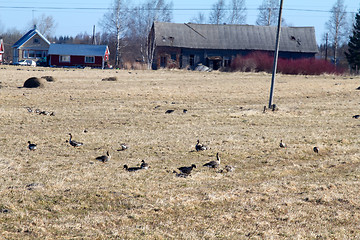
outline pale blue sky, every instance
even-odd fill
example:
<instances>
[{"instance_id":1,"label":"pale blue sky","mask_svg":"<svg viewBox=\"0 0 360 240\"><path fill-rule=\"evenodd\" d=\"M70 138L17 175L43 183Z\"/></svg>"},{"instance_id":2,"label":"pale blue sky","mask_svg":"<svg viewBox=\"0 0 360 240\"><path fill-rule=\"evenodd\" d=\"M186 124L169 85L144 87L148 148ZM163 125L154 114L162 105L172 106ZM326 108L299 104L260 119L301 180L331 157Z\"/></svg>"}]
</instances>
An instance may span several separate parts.
<instances>
[{"instance_id":1,"label":"pale blue sky","mask_svg":"<svg viewBox=\"0 0 360 240\"><path fill-rule=\"evenodd\" d=\"M17 29L24 32L28 30L28 26L33 16L38 17L44 13L53 16L57 24L55 35L67 35L74 36L78 33L84 32L91 33L93 25L98 25L97 30L100 30L99 22L106 10L102 8L108 8L113 0L76 0L11 0L0 0L0 32L13 28ZM293 26L314 26L318 44L322 42L325 31L325 24L328 20L330 15L329 11L336 0L304 0L300 1L290 0L284 0L284 7L283 16L287 24ZM183 0L173 0L174 5L173 18L173 22L181 23L190 21L200 11L208 15L212 6L218 0L199 0L195 1ZM246 0L247 14L247 24L255 24L258 13L257 9L263 0ZM358 12L360 5L360 0L345 0L345 4L348 12ZM101 8L96 10L82 9L53 9L56 8L72 8ZM142 0L129 0L134 5Z\"/></svg>"}]
</instances>

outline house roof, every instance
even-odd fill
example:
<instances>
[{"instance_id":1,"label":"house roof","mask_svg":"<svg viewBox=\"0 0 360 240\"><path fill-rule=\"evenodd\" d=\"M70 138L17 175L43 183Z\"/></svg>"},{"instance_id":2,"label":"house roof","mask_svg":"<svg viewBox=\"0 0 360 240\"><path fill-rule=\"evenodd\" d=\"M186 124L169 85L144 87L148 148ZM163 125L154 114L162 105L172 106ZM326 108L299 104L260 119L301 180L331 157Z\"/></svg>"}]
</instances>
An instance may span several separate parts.
<instances>
[{"instance_id":1,"label":"house roof","mask_svg":"<svg viewBox=\"0 0 360 240\"><path fill-rule=\"evenodd\" d=\"M187 48L194 49L217 49L240 50L259 50L274 51L275 47L277 27L273 26L234 25L197 24L189 23L182 24L176 23L158 22L154 22L155 40L157 46L166 46ZM280 51L314 53L318 52L315 35L315 31L314 27L282 27L280 38Z\"/></svg>"},{"instance_id":2,"label":"house roof","mask_svg":"<svg viewBox=\"0 0 360 240\"><path fill-rule=\"evenodd\" d=\"M12 48L18 48L22 46L24 44L34 36L37 34L38 35L48 44L50 45L50 43L37 29L35 25L34 29L33 29L29 31L14 44L13 44Z\"/></svg>"},{"instance_id":3,"label":"house roof","mask_svg":"<svg viewBox=\"0 0 360 240\"><path fill-rule=\"evenodd\" d=\"M50 55L62 55L83 56L103 56L105 55L107 50L108 50L108 46L106 45L95 45L75 44L51 44L48 53Z\"/></svg>"}]
</instances>

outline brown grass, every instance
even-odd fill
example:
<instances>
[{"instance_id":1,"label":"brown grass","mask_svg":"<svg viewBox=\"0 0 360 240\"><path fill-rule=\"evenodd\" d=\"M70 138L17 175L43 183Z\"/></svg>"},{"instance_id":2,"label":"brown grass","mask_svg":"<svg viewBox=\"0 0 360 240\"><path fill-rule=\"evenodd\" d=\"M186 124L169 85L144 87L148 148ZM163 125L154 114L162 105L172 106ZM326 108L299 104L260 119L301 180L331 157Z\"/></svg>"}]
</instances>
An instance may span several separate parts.
<instances>
[{"instance_id":1,"label":"brown grass","mask_svg":"<svg viewBox=\"0 0 360 240\"><path fill-rule=\"evenodd\" d=\"M150 71L132 71L77 69L23 68L8 66L1 70L0 109L0 193L0 232L3 239L277 239L353 239L360 235L360 208L359 179L360 163L358 130L360 123L351 117L359 112L359 78L327 76L308 77L278 75L274 99L280 111L263 113L263 106L267 105L271 76L263 73L206 73L172 70ZM52 75L58 80L42 89L29 89L19 88L28 77ZM236 165L236 171L229 173L220 173L201 167L204 163L215 159L216 152L220 153L222 169L225 165ZM178 178L171 172L182 166L194 164L198 165L189 178ZM122 165L138 166L142 158L151 165L150 169L133 173L125 172ZM26 107L56 112L55 116L41 115L27 112ZM75 140L83 142L84 146L75 149L65 142L71 132ZM212 149L195 153L194 148L197 138ZM96 157L104 154L109 148L113 158L107 163L96 161ZM38 150L30 152L26 147L29 140L38 144ZM116 151L124 141L130 149L120 152ZM115 75L119 81L111 82L100 80ZM281 139L289 146L285 149L278 148ZM320 147L320 155L312 151L314 145ZM167 109L175 109L172 114L164 114ZM189 110L185 115L183 109Z\"/></svg>"}]
</instances>

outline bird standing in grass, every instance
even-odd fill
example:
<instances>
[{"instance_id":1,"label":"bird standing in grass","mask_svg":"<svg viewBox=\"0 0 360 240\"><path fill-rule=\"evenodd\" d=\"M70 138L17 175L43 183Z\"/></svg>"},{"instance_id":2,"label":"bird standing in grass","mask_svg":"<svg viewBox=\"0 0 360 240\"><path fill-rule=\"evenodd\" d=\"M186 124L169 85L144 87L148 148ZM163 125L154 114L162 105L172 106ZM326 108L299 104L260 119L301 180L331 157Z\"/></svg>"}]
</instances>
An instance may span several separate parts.
<instances>
[{"instance_id":1,"label":"bird standing in grass","mask_svg":"<svg viewBox=\"0 0 360 240\"><path fill-rule=\"evenodd\" d=\"M281 140L279 145L281 149L282 148L286 148L286 144Z\"/></svg>"},{"instance_id":2,"label":"bird standing in grass","mask_svg":"<svg viewBox=\"0 0 360 240\"><path fill-rule=\"evenodd\" d=\"M219 154L218 152L216 155L217 160L215 162L214 160L207 163L203 165L205 167L214 168L214 169L219 167L220 163L220 159Z\"/></svg>"},{"instance_id":3,"label":"bird standing in grass","mask_svg":"<svg viewBox=\"0 0 360 240\"><path fill-rule=\"evenodd\" d=\"M69 141L70 145L74 147L79 147L83 145L83 143L75 141L76 140L72 140L72 135L73 134L69 133L70 138Z\"/></svg>"},{"instance_id":4,"label":"bird standing in grass","mask_svg":"<svg viewBox=\"0 0 360 240\"><path fill-rule=\"evenodd\" d=\"M185 174L190 175L192 170L194 170L192 169L197 167L195 166L197 165L193 164L189 167L181 167L177 169L180 170L181 173Z\"/></svg>"},{"instance_id":5,"label":"bird standing in grass","mask_svg":"<svg viewBox=\"0 0 360 240\"><path fill-rule=\"evenodd\" d=\"M141 167L130 167L130 168L126 165L123 166L123 167L126 171L133 172L140 170L141 170Z\"/></svg>"},{"instance_id":6,"label":"bird standing in grass","mask_svg":"<svg viewBox=\"0 0 360 240\"><path fill-rule=\"evenodd\" d=\"M30 151L31 149L33 151L37 149L37 145L32 143L30 142L32 141L28 141L28 145L29 143L28 147Z\"/></svg>"},{"instance_id":7,"label":"bird standing in grass","mask_svg":"<svg viewBox=\"0 0 360 240\"><path fill-rule=\"evenodd\" d=\"M143 169L148 169L149 168L149 164L147 163L143 160L140 162L142 162L140 168Z\"/></svg>"},{"instance_id":8,"label":"bird standing in grass","mask_svg":"<svg viewBox=\"0 0 360 240\"><path fill-rule=\"evenodd\" d=\"M313 150L314 152L318 154L319 152L319 148L318 147L314 147Z\"/></svg>"},{"instance_id":9,"label":"bird standing in grass","mask_svg":"<svg viewBox=\"0 0 360 240\"><path fill-rule=\"evenodd\" d=\"M128 147L125 143L123 143L121 144L120 145L121 148L116 151L123 151L129 148Z\"/></svg>"},{"instance_id":10,"label":"bird standing in grass","mask_svg":"<svg viewBox=\"0 0 360 240\"><path fill-rule=\"evenodd\" d=\"M103 155L96 158L96 160L102 161L103 162L107 162L111 159L111 155L109 154L109 150L108 152L107 150L106 155Z\"/></svg>"},{"instance_id":11,"label":"bird standing in grass","mask_svg":"<svg viewBox=\"0 0 360 240\"><path fill-rule=\"evenodd\" d=\"M197 144L195 146L196 151L202 151L207 150L207 147L204 145L199 143L201 142L198 140L197 139Z\"/></svg>"}]
</instances>

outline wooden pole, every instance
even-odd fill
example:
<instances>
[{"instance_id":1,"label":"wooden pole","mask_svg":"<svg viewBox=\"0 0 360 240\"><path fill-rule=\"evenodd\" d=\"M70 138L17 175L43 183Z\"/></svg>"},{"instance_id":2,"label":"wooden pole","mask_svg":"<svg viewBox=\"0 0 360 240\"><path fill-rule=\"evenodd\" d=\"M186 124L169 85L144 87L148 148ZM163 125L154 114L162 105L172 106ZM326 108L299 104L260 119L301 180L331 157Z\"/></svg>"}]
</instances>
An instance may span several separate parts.
<instances>
[{"instance_id":1,"label":"wooden pole","mask_svg":"<svg viewBox=\"0 0 360 240\"><path fill-rule=\"evenodd\" d=\"M279 48L280 38L281 27L282 15L283 0L281 0L279 12L278 25L276 39L276 44L275 49L273 66L272 77L270 92L269 105L269 106L267 107L272 108L273 104L273 96L275 81L277 67L278 57Z\"/></svg>"},{"instance_id":2,"label":"wooden pole","mask_svg":"<svg viewBox=\"0 0 360 240\"><path fill-rule=\"evenodd\" d=\"M325 59L327 62L328 58L328 33L326 33L326 37L325 52Z\"/></svg>"}]
</instances>

